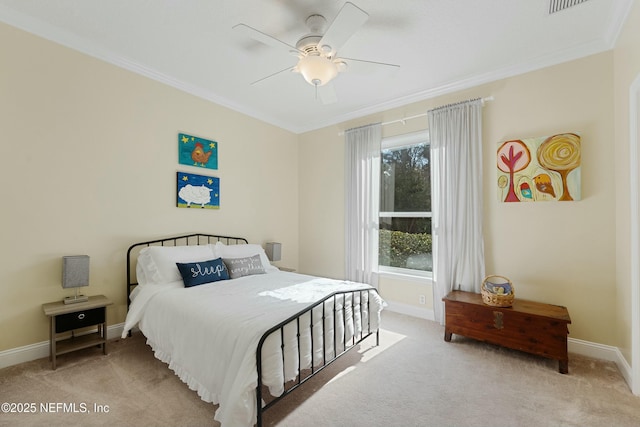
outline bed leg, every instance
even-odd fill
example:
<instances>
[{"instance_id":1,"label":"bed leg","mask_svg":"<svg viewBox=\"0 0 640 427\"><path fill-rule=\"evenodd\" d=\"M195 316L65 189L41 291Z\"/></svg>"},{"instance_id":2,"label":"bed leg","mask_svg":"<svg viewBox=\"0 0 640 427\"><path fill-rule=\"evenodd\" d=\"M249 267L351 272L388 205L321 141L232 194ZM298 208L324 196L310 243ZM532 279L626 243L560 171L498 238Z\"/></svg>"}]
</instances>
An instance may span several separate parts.
<instances>
[{"instance_id":1,"label":"bed leg","mask_svg":"<svg viewBox=\"0 0 640 427\"><path fill-rule=\"evenodd\" d=\"M379 328L376 332L376 346L379 346Z\"/></svg>"},{"instance_id":2,"label":"bed leg","mask_svg":"<svg viewBox=\"0 0 640 427\"><path fill-rule=\"evenodd\" d=\"M263 413L262 402L262 380L261 382L262 374L262 368L261 364L262 362L260 357L257 362L260 363L257 370L258 374L258 380L256 390L256 410L257 408L256 417L256 427L262 427L262 417ZM260 354L261 352L261 346L260 348Z\"/></svg>"}]
</instances>

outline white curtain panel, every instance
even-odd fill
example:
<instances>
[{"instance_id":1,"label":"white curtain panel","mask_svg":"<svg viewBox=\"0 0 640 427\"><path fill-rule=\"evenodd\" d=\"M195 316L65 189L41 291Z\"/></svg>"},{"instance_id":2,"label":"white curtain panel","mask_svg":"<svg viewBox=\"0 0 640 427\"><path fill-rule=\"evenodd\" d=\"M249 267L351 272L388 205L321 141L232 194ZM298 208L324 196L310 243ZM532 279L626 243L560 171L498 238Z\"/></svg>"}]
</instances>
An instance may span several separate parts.
<instances>
[{"instance_id":1,"label":"white curtain panel","mask_svg":"<svg viewBox=\"0 0 640 427\"><path fill-rule=\"evenodd\" d=\"M378 284L377 272L378 256L379 201L381 148L381 124L378 123L345 131L345 175L346 181L345 198L345 231L346 279L369 284L377 288Z\"/></svg>"},{"instance_id":2,"label":"white curtain panel","mask_svg":"<svg viewBox=\"0 0 640 427\"><path fill-rule=\"evenodd\" d=\"M434 261L433 278L434 315L437 322L444 323L444 305L441 299L454 289L479 293L481 284L485 276L483 235L482 230L483 193L482 178L482 100L478 99L437 108L428 112L432 159L433 235Z\"/></svg>"}]
</instances>

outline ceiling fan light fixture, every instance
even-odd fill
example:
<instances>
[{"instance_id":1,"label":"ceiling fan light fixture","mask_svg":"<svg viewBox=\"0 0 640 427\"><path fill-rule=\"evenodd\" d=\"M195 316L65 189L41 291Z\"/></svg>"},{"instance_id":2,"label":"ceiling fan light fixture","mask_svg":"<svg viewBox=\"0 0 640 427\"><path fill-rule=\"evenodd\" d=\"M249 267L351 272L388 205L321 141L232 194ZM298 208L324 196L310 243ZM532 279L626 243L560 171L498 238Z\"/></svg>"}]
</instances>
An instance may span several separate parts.
<instances>
[{"instance_id":1,"label":"ceiling fan light fixture","mask_svg":"<svg viewBox=\"0 0 640 427\"><path fill-rule=\"evenodd\" d=\"M302 58L301 58L297 66L298 70L309 84L316 86L323 86L337 76L338 69L335 63L325 57L317 55L308 55Z\"/></svg>"},{"instance_id":2,"label":"ceiling fan light fixture","mask_svg":"<svg viewBox=\"0 0 640 427\"><path fill-rule=\"evenodd\" d=\"M339 72L343 72L347 71L348 67L348 65L345 61L338 59L339 60L334 60L334 65L335 63L338 71Z\"/></svg>"}]
</instances>

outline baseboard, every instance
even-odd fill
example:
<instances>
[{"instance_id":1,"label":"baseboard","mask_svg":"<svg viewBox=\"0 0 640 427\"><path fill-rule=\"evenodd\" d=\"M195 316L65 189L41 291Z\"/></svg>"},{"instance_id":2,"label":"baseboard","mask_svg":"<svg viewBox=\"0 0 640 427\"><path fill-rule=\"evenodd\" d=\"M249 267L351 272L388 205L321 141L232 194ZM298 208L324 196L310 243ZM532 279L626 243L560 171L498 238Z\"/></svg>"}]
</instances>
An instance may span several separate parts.
<instances>
[{"instance_id":1,"label":"baseboard","mask_svg":"<svg viewBox=\"0 0 640 427\"><path fill-rule=\"evenodd\" d=\"M621 374L630 388L632 383L632 371L631 367L617 347L610 346L586 341L572 338L568 338L568 352L588 357L610 361L614 362L618 368ZM433 310L420 308L415 306L391 301L387 301L387 310L411 316L433 321L436 319Z\"/></svg>"},{"instance_id":2,"label":"baseboard","mask_svg":"<svg viewBox=\"0 0 640 427\"><path fill-rule=\"evenodd\" d=\"M387 305L384 309L394 312L428 320L435 321L435 316L433 310L419 307L413 305L390 301L386 301Z\"/></svg>"},{"instance_id":3,"label":"baseboard","mask_svg":"<svg viewBox=\"0 0 640 427\"><path fill-rule=\"evenodd\" d=\"M572 338L568 338L568 349L569 353L573 353L589 357L611 361L615 363L630 389L631 389L632 379L632 369L618 348L613 346L604 345Z\"/></svg>"},{"instance_id":4,"label":"baseboard","mask_svg":"<svg viewBox=\"0 0 640 427\"><path fill-rule=\"evenodd\" d=\"M10 366L38 359L46 357L49 357L49 340L42 342L7 350L0 352L0 369ZM107 327L107 339L111 339L120 337L124 327L124 323L113 325Z\"/></svg>"},{"instance_id":5,"label":"baseboard","mask_svg":"<svg viewBox=\"0 0 640 427\"><path fill-rule=\"evenodd\" d=\"M611 361L616 362L618 358L616 354L618 349L616 347L599 344L582 340L572 338L568 338L568 349L569 353L573 353L589 357Z\"/></svg>"},{"instance_id":6,"label":"baseboard","mask_svg":"<svg viewBox=\"0 0 640 427\"><path fill-rule=\"evenodd\" d=\"M611 361L615 363L628 385L631 386L632 372L631 367L617 347L600 344L577 339L568 338L568 352L589 357ZM0 369L6 367L49 356L49 341L42 342L0 352ZM387 310L398 313L433 321L435 320L433 310L420 308L415 306L391 301L387 301ZM120 338L124 327L124 323L112 325L107 328L107 339Z\"/></svg>"}]
</instances>

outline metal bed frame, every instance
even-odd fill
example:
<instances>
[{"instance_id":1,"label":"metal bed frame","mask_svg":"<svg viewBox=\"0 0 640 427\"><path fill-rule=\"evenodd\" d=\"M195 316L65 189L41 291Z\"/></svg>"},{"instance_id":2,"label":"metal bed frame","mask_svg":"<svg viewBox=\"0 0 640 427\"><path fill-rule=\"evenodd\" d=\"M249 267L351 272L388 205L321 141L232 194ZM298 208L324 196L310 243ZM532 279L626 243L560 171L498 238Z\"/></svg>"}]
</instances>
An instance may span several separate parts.
<instances>
[{"instance_id":1,"label":"metal bed frame","mask_svg":"<svg viewBox=\"0 0 640 427\"><path fill-rule=\"evenodd\" d=\"M131 302L130 296L133 289L138 285L137 278L134 281L135 273L135 265L131 259L135 257L136 261L140 250L145 247L154 246L183 246L207 244L221 242L228 244L246 244L249 242L244 238L196 233L198 234L193 234L171 237L132 244L127 251L126 266L127 272L127 311L129 310Z\"/></svg>"},{"instance_id":2,"label":"metal bed frame","mask_svg":"<svg viewBox=\"0 0 640 427\"><path fill-rule=\"evenodd\" d=\"M351 312L354 313L355 305L355 295L360 294L360 320L363 312L362 295L376 290L360 290L336 292L309 306L273 327L264 333L259 342L256 353L258 382L256 389L257 419L257 426L262 427L262 416L264 412L321 371L338 358L367 338L375 333L376 337L376 346L379 346L379 330L371 331L371 315L369 300L367 297L367 324L365 333L365 325L361 325L360 336L356 336L354 327L354 334L351 340L346 340L347 319L346 315L347 295L351 295ZM285 366L284 339L284 328L290 324L295 324L297 342L298 374L288 387L284 384L285 388L283 394L262 404L263 395L262 374L262 347L267 338L274 333L280 333L281 353L283 361L283 371ZM327 338L325 333L327 308L325 302L332 306L333 317L333 339L332 344L333 352L332 357L327 357L327 340L323 338L322 343L322 361L318 366L314 365L313 309L322 305L321 331L320 336ZM300 333L302 328L308 328L310 332L311 344L311 366L305 374L301 368ZM337 315L338 310L342 310L343 336L337 336ZM301 326L301 318L309 312L309 323ZM342 309L337 309L337 303L342 299ZM350 321L355 323L355 316L352 315ZM338 345L344 349L338 352Z\"/></svg>"},{"instance_id":3,"label":"metal bed frame","mask_svg":"<svg viewBox=\"0 0 640 427\"><path fill-rule=\"evenodd\" d=\"M321 371L341 356L372 335L376 335L376 346L379 346L379 330L371 331L371 312L368 297L366 302L367 306L367 325L361 324L359 337L356 333L355 323L356 295L360 296L360 318L362 323L363 313L363 294L378 292L374 289L365 289L360 290L336 292L312 304L266 331L259 341L256 351L257 373L256 402L257 427L262 427L263 413ZM294 380L283 384L284 392L279 396L271 396L263 385L262 378L262 348L267 338L273 334L280 334L280 349L283 362L283 371L285 366L284 335L285 326L295 324L297 341L298 373ZM130 305L130 294L137 284L134 279L135 265L132 261L142 248L152 246L178 246L207 244L221 241L226 244L248 244L246 238L204 234L199 233L153 240L132 244L127 251L127 310ZM322 304L321 335L323 337L322 362L314 365L313 310ZM311 367L305 370L300 369L301 363L300 341L301 331L305 328L309 328L311 340ZM325 331L327 314L327 305L329 305L333 320L333 354L326 355L328 346ZM342 318L343 334L338 336L336 327L338 322L336 314L342 311ZM350 341L346 339L347 322L352 322L354 327L354 334ZM350 295L351 319L347 320L346 312L348 295ZM310 321L303 325L301 320L308 312ZM337 308L341 301L342 308ZM343 348L338 351L338 346Z\"/></svg>"}]
</instances>

